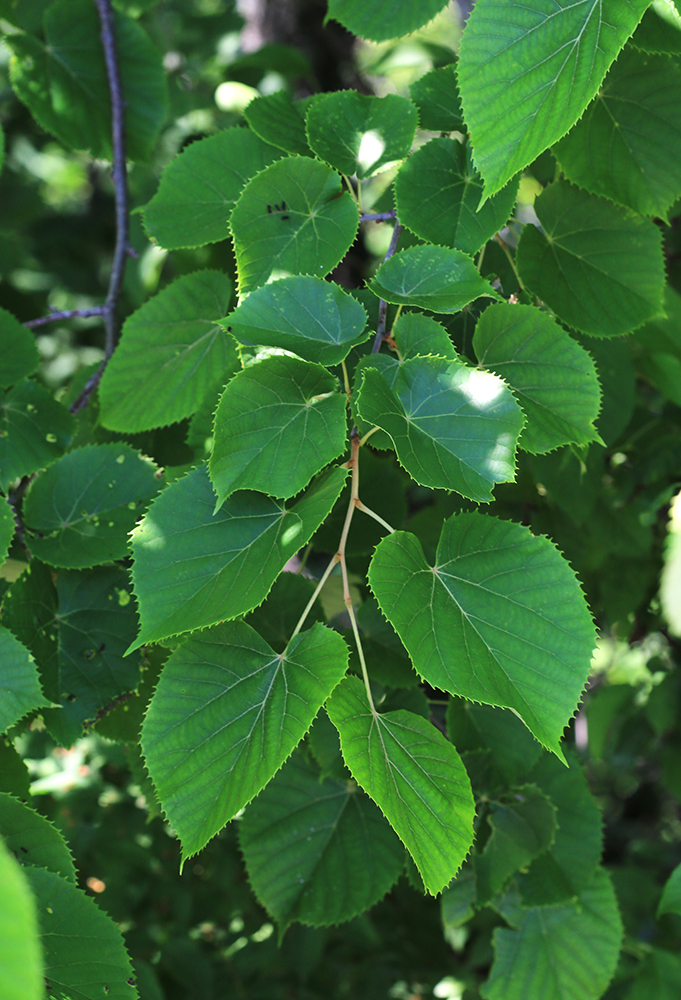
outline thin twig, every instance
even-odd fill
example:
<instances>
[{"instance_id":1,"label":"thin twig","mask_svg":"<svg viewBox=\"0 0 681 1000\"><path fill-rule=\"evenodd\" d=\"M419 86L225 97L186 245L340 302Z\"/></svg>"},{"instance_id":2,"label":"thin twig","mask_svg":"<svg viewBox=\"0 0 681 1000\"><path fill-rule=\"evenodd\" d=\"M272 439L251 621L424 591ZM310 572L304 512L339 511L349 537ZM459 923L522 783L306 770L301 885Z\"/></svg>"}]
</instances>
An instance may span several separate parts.
<instances>
[{"instance_id":1,"label":"thin twig","mask_svg":"<svg viewBox=\"0 0 681 1000\"><path fill-rule=\"evenodd\" d=\"M25 322L23 325L28 328L36 328L50 323L73 318L83 318L95 316L102 316L105 312L105 306L102 305L84 309L62 310L54 311L48 315L37 319Z\"/></svg>"},{"instance_id":2,"label":"thin twig","mask_svg":"<svg viewBox=\"0 0 681 1000\"><path fill-rule=\"evenodd\" d=\"M396 219L396 213L394 209L383 213L360 213L360 222L378 221L390 221Z\"/></svg>"},{"instance_id":3,"label":"thin twig","mask_svg":"<svg viewBox=\"0 0 681 1000\"><path fill-rule=\"evenodd\" d=\"M371 354L379 351L385 337L387 314L387 302L380 298L379 303L377 330ZM384 263L392 257L396 251L398 242L403 228L401 224L396 221L389 247L384 259Z\"/></svg>"}]
</instances>

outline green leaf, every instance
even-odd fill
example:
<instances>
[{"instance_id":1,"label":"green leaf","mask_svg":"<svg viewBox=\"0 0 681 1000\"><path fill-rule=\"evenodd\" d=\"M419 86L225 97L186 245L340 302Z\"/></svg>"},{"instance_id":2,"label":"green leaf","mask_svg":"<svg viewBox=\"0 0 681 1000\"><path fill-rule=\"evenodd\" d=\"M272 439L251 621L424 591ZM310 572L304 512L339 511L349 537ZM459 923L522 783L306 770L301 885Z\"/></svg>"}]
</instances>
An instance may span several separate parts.
<instances>
[{"instance_id":1,"label":"green leaf","mask_svg":"<svg viewBox=\"0 0 681 1000\"><path fill-rule=\"evenodd\" d=\"M33 334L25 327L9 312L0 308L0 388L5 388L12 385L33 372L38 367L39 355ZM0 166L2 161L2 138L0 134Z\"/></svg>"},{"instance_id":2,"label":"green leaf","mask_svg":"<svg viewBox=\"0 0 681 1000\"><path fill-rule=\"evenodd\" d=\"M190 144L167 166L162 175L157 192L143 210L145 227L150 237L163 247L171 250L189 247L197 247L227 239L229 235L228 223L234 206L247 182L259 172L280 158L281 154L248 129L233 127Z\"/></svg>"},{"instance_id":3,"label":"green leaf","mask_svg":"<svg viewBox=\"0 0 681 1000\"><path fill-rule=\"evenodd\" d=\"M62 745L69 746L81 735L83 726L94 722L98 714L122 695L136 688L139 678L140 654L124 658L124 652L135 636L136 624L136 609L128 573L112 565L87 571L64 571L57 576L58 612L44 623L45 640L57 640L57 693L54 701L61 703L61 708L43 710L42 714L49 730Z\"/></svg>"},{"instance_id":4,"label":"green leaf","mask_svg":"<svg viewBox=\"0 0 681 1000\"><path fill-rule=\"evenodd\" d=\"M32 657L28 650L8 629L0 626L0 732L4 732L31 711L51 704L44 696L39 682L37 670Z\"/></svg>"},{"instance_id":5,"label":"green leaf","mask_svg":"<svg viewBox=\"0 0 681 1000\"><path fill-rule=\"evenodd\" d=\"M657 913L658 918L667 913L675 913L681 915L681 864L674 869L666 883L663 892L658 908Z\"/></svg>"},{"instance_id":6,"label":"green leaf","mask_svg":"<svg viewBox=\"0 0 681 1000\"><path fill-rule=\"evenodd\" d=\"M336 468L313 483L303 497L289 508L259 493L241 491L231 496L215 515L216 498L204 465L169 486L155 501L132 536L134 561L133 578L140 606L141 632L131 648L243 615L261 603L288 560L304 546L331 509L344 484L348 470Z\"/></svg>"},{"instance_id":7,"label":"green leaf","mask_svg":"<svg viewBox=\"0 0 681 1000\"><path fill-rule=\"evenodd\" d=\"M525 905L542 905L574 897L584 888L598 867L603 847L603 824L600 810L590 791L585 776L578 763L570 758L570 767L566 768L553 758L544 753L529 773L528 781L537 785L546 793L557 808L557 828L554 842L548 851L532 862L525 873L516 878Z\"/></svg>"},{"instance_id":8,"label":"green leaf","mask_svg":"<svg viewBox=\"0 0 681 1000\"><path fill-rule=\"evenodd\" d=\"M353 90L344 90L333 93L319 95L310 106L306 120L309 144L315 154L346 176L356 175L359 179L369 177L396 164L409 154L418 122L418 114L413 104L405 98L392 94L380 97L362 95Z\"/></svg>"},{"instance_id":9,"label":"green leaf","mask_svg":"<svg viewBox=\"0 0 681 1000\"><path fill-rule=\"evenodd\" d=\"M4 497L0 497L0 566L4 562L10 548L14 535L16 526L15 522L13 509L9 503Z\"/></svg>"},{"instance_id":10,"label":"green leaf","mask_svg":"<svg viewBox=\"0 0 681 1000\"><path fill-rule=\"evenodd\" d=\"M392 328L392 336L396 342L400 358L406 360L412 357L434 355L452 360L460 360L446 329L431 317L415 312L402 312Z\"/></svg>"},{"instance_id":11,"label":"green leaf","mask_svg":"<svg viewBox=\"0 0 681 1000\"><path fill-rule=\"evenodd\" d=\"M229 310L232 288L227 275L214 271L200 271L181 277L137 310L124 324L121 341L105 371L100 387L101 423L111 430L135 432L168 425L192 414L217 382L223 384L241 366L235 341L218 322Z\"/></svg>"},{"instance_id":12,"label":"green leaf","mask_svg":"<svg viewBox=\"0 0 681 1000\"><path fill-rule=\"evenodd\" d=\"M44 959L44 972L48 994L57 997L76 997L80 1000L100 1000L104 996L109 1000L137 1000L133 969L126 951L121 932L113 921L97 907L94 901L72 883L43 868L27 867L24 871L36 899Z\"/></svg>"},{"instance_id":13,"label":"green leaf","mask_svg":"<svg viewBox=\"0 0 681 1000\"><path fill-rule=\"evenodd\" d=\"M289 498L304 489L313 477L343 451L347 440L346 395L338 391L338 381L325 368L287 356L272 356L248 367L233 378L226 387L215 414L214 447L209 466L210 476L217 495L216 511L234 490L247 487L280 498Z\"/></svg>"},{"instance_id":14,"label":"green leaf","mask_svg":"<svg viewBox=\"0 0 681 1000\"><path fill-rule=\"evenodd\" d=\"M48 466L63 454L71 440L74 428L74 421L67 409L54 399L45 388L31 380L23 380L5 393L0 393L0 488L6 490L14 480Z\"/></svg>"},{"instance_id":15,"label":"green leaf","mask_svg":"<svg viewBox=\"0 0 681 1000\"><path fill-rule=\"evenodd\" d=\"M295 276L280 279L253 291L225 321L228 331L242 343L283 349L297 354L305 360L331 366L338 364L346 358L352 348L366 340L370 333L364 308L349 294L333 283L309 276Z\"/></svg>"},{"instance_id":16,"label":"green leaf","mask_svg":"<svg viewBox=\"0 0 681 1000\"><path fill-rule=\"evenodd\" d=\"M480 503L492 499L492 488L496 483L513 481L515 446L523 424L523 416L511 393L499 377L469 367L461 362L429 357L416 357L399 364L393 362L382 370L367 366L356 404L362 419L385 430L393 440L400 462L413 478L422 485L453 490Z\"/></svg>"},{"instance_id":17,"label":"green leaf","mask_svg":"<svg viewBox=\"0 0 681 1000\"><path fill-rule=\"evenodd\" d=\"M10 69L13 88L40 124L64 144L75 149L88 149L94 157L111 159L111 109L108 83L100 35L101 25L95 6L87 0L56 0L47 8L43 19L45 42L32 35L22 34L10 35L7 39L14 53ZM167 90L165 73L159 54L141 27L126 15L115 12L114 21L117 54L125 104L126 153L132 160L147 160L167 113Z\"/></svg>"},{"instance_id":18,"label":"green leaf","mask_svg":"<svg viewBox=\"0 0 681 1000\"><path fill-rule=\"evenodd\" d=\"M465 858L473 838L472 824L475 808L468 778L459 756L438 730L420 716L403 710L377 715L370 710L362 683L358 678L347 677L327 703L328 714L340 734L343 756L355 779L377 804L414 859L428 891L435 895L449 883Z\"/></svg>"},{"instance_id":19,"label":"green leaf","mask_svg":"<svg viewBox=\"0 0 681 1000\"><path fill-rule=\"evenodd\" d=\"M543 1000L562 1000L568 996L573 1000L599 1000L615 971L623 935L622 925L613 888L607 873L600 868L577 898L552 906L538 907L522 911L515 929L497 928L494 933L495 956L488 981L481 988L481 994L488 1000L525 1000L529 997L541 996Z\"/></svg>"},{"instance_id":20,"label":"green leaf","mask_svg":"<svg viewBox=\"0 0 681 1000\"><path fill-rule=\"evenodd\" d=\"M616 336L630 331L662 312L665 277L659 229L650 221L636 216L604 200L564 182L557 182L545 189L534 203L543 231L530 224L524 228L517 250L517 263L522 281L551 308L562 321L577 330L598 337Z\"/></svg>"},{"instance_id":21,"label":"green leaf","mask_svg":"<svg viewBox=\"0 0 681 1000\"><path fill-rule=\"evenodd\" d=\"M369 583L385 616L389 618L409 652L417 672L433 686L478 702L514 709L538 740L562 759L559 739L576 707L588 675L595 636L593 623L574 573L553 544L545 537L535 537L525 526L475 513L453 516L444 523L434 566L429 566L418 538L406 532L395 532L378 545L369 570Z\"/></svg>"},{"instance_id":22,"label":"green leaf","mask_svg":"<svg viewBox=\"0 0 681 1000\"><path fill-rule=\"evenodd\" d=\"M595 367L590 355L550 317L531 306L495 304L484 311L475 328L473 346L480 364L501 376L515 393L526 415L527 422L520 439L520 447L534 454L542 454L567 443L574 443L582 446L599 440L594 424L600 405L600 389Z\"/></svg>"},{"instance_id":23,"label":"green leaf","mask_svg":"<svg viewBox=\"0 0 681 1000\"><path fill-rule=\"evenodd\" d=\"M446 5L442 0L423 0L415 5L412 0L392 0L389 6L380 0L328 0L328 17L339 22L354 34L376 41L383 41L413 32L431 20Z\"/></svg>"},{"instance_id":24,"label":"green leaf","mask_svg":"<svg viewBox=\"0 0 681 1000\"><path fill-rule=\"evenodd\" d=\"M315 583L299 573L285 572L277 579L264 603L248 614L245 620L276 652L281 652L285 649L290 637L315 590ZM320 602L316 599L306 619L308 625L325 621Z\"/></svg>"},{"instance_id":25,"label":"green leaf","mask_svg":"<svg viewBox=\"0 0 681 1000\"><path fill-rule=\"evenodd\" d=\"M2 609L3 621L16 637L31 653L39 670L40 682L45 695L51 702L56 703L59 699L58 672L58 646L54 632L54 624L58 611L58 600L50 569L33 558L28 566L14 582L3 599Z\"/></svg>"},{"instance_id":26,"label":"green leaf","mask_svg":"<svg viewBox=\"0 0 681 1000\"><path fill-rule=\"evenodd\" d=\"M409 96L418 109L420 128L443 132L459 131L465 134L467 131L463 119L455 65L450 64L433 70L420 78L409 86Z\"/></svg>"},{"instance_id":27,"label":"green leaf","mask_svg":"<svg viewBox=\"0 0 681 1000\"><path fill-rule=\"evenodd\" d=\"M239 826L241 846L250 882L258 899L280 926L280 934L294 921L317 927L342 923L362 913L381 899L398 879L404 868L404 848L374 803L352 781L328 779L320 781L318 773L301 756L295 755L249 807Z\"/></svg>"},{"instance_id":28,"label":"green leaf","mask_svg":"<svg viewBox=\"0 0 681 1000\"><path fill-rule=\"evenodd\" d=\"M30 776L23 760L7 737L0 737L0 786L2 790L22 800L27 800L30 796Z\"/></svg>"},{"instance_id":29,"label":"green leaf","mask_svg":"<svg viewBox=\"0 0 681 1000\"><path fill-rule=\"evenodd\" d=\"M527 776L543 752L541 746L534 738L515 712L469 701L459 697L450 697L447 708L447 735L460 752L481 750L489 752L498 777L497 785L507 786L525 783Z\"/></svg>"},{"instance_id":30,"label":"green leaf","mask_svg":"<svg viewBox=\"0 0 681 1000\"><path fill-rule=\"evenodd\" d=\"M42 960L35 901L25 875L4 844L0 840L0 994L4 1000L43 1000L45 995Z\"/></svg>"},{"instance_id":31,"label":"green leaf","mask_svg":"<svg viewBox=\"0 0 681 1000\"><path fill-rule=\"evenodd\" d=\"M465 118L471 133L477 166L484 179L486 197L496 193L513 176L569 130L595 96L606 73L648 6L648 0L585 0L577 5L570 0L533 0L520 6L513 0L478 0L464 30L458 67L458 77Z\"/></svg>"},{"instance_id":32,"label":"green leaf","mask_svg":"<svg viewBox=\"0 0 681 1000\"><path fill-rule=\"evenodd\" d=\"M478 209L483 191L482 179L473 164L470 146L451 138L435 138L415 151L399 171L395 183L395 193L397 212L400 222L422 239L473 254L477 252L508 220L512 213L518 193L518 179L511 181Z\"/></svg>"},{"instance_id":33,"label":"green leaf","mask_svg":"<svg viewBox=\"0 0 681 1000\"><path fill-rule=\"evenodd\" d=\"M128 537L148 502L159 490L158 468L148 459L124 443L86 446L70 452L34 480L27 495L23 510L24 521L31 533L26 540L31 552L48 565L76 569L85 568L127 557L129 544Z\"/></svg>"},{"instance_id":34,"label":"green leaf","mask_svg":"<svg viewBox=\"0 0 681 1000\"><path fill-rule=\"evenodd\" d=\"M475 868L470 861L464 863L463 867L449 885L443 889L441 897L441 917L445 936L448 940L448 931L458 928L469 920L475 912L476 888Z\"/></svg>"},{"instance_id":35,"label":"green leaf","mask_svg":"<svg viewBox=\"0 0 681 1000\"><path fill-rule=\"evenodd\" d=\"M0 793L0 833L6 845L24 865L35 865L56 873L71 882L76 883L76 871L72 856L62 835L49 820L11 795Z\"/></svg>"},{"instance_id":36,"label":"green leaf","mask_svg":"<svg viewBox=\"0 0 681 1000\"><path fill-rule=\"evenodd\" d=\"M347 648L340 636L319 623L294 637L279 655L251 627L240 621L219 626L187 640L167 661L143 724L142 745L146 762L163 807L181 841L183 861L203 848L208 841L267 784L308 730L317 712L347 670Z\"/></svg>"},{"instance_id":37,"label":"green leaf","mask_svg":"<svg viewBox=\"0 0 681 1000\"><path fill-rule=\"evenodd\" d=\"M381 264L368 286L376 296L392 304L419 306L437 313L455 313L480 296L498 297L489 284L481 278L471 258L461 251L437 246L416 246L399 252Z\"/></svg>"},{"instance_id":38,"label":"green leaf","mask_svg":"<svg viewBox=\"0 0 681 1000\"><path fill-rule=\"evenodd\" d=\"M45 10L52 0L0 0L0 15L14 25L30 32L36 32L40 30L43 15Z\"/></svg>"},{"instance_id":39,"label":"green leaf","mask_svg":"<svg viewBox=\"0 0 681 1000\"><path fill-rule=\"evenodd\" d=\"M673 4L674 0L664 0L647 9L629 44L647 53L660 54L681 54L681 32L678 28L678 14ZM661 13L665 11L666 17Z\"/></svg>"},{"instance_id":40,"label":"green leaf","mask_svg":"<svg viewBox=\"0 0 681 1000\"><path fill-rule=\"evenodd\" d=\"M681 993L681 960L678 955L662 949L649 946L650 950L639 965L631 990L626 993L626 1000L671 1000L675 1000Z\"/></svg>"},{"instance_id":41,"label":"green leaf","mask_svg":"<svg viewBox=\"0 0 681 1000\"><path fill-rule=\"evenodd\" d=\"M359 218L356 206L350 194L343 191L339 176L327 166L307 157L288 157L269 166L248 183L234 208L230 222L236 253L240 297L273 278L294 274L313 274L321 279L339 263L355 239Z\"/></svg>"},{"instance_id":42,"label":"green leaf","mask_svg":"<svg viewBox=\"0 0 681 1000\"><path fill-rule=\"evenodd\" d=\"M275 93L256 98L244 109L244 116L251 128L263 141L288 153L309 156L310 152L307 140L304 119L299 110L291 101L284 90Z\"/></svg>"},{"instance_id":43,"label":"green leaf","mask_svg":"<svg viewBox=\"0 0 681 1000\"><path fill-rule=\"evenodd\" d=\"M490 802L490 813L487 818L491 831L483 852L475 856L475 864L478 904L485 904L502 889L512 874L521 869L551 845L556 831L556 809L548 798L533 784L515 788L501 799Z\"/></svg>"},{"instance_id":44,"label":"green leaf","mask_svg":"<svg viewBox=\"0 0 681 1000\"><path fill-rule=\"evenodd\" d=\"M608 74L596 98L570 133L554 147L553 152L568 179L594 194L604 196L641 214L666 218L668 208L681 192L681 71L671 58L652 57L626 48Z\"/></svg>"}]
</instances>

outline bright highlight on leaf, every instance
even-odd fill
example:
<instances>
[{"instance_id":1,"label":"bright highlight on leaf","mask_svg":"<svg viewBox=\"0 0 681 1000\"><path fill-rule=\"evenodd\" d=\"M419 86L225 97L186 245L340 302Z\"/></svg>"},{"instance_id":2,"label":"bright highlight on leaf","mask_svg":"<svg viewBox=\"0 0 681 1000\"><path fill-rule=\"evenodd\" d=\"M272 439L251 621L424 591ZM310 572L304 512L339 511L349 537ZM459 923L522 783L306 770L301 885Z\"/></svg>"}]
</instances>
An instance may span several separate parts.
<instances>
[{"instance_id":1,"label":"bright highlight on leaf","mask_svg":"<svg viewBox=\"0 0 681 1000\"><path fill-rule=\"evenodd\" d=\"M338 364L346 358L352 348L367 339L370 333L366 325L366 312L356 299L336 285L311 276L295 276L280 279L253 291L224 322L228 331L243 344L280 348L297 354L305 360L322 364L328 367Z\"/></svg>"},{"instance_id":2,"label":"bright highlight on leaf","mask_svg":"<svg viewBox=\"0 0 681 1000\"><path fill-rule=\"evenodd\" d=\"M42 957L38 932L36 903L25 875L20 866L5 845L0 841L0 994L6 1000L41 1000L45 996Z\"/></svg>"},{"instance_id":3,"label":"bright highlight on leaf","mask_svg":"<svg viewBox=\"0 0 681 1000\"><path fill-rule=\"evenodd\" d=\"M343 190L339 176L326 165L307 157L287 157L265 169L248 183L234 209L230 223L236 254L240 297L273 278L294 274L313 274L322 279L342 259L355 238L359 220L357 209L350 194Z\"/></svg>"},{"instance_id":4,"label":"bright highlight on leaf","mask_svg":"<svg viewBox=\"0 0 681 1000\"><path fill-rule=\"evenodd\" d=\"M433 725L418 715L402 710L376 715L370 710L362 683L357 677L347 677L327 703L328 714L340 734L343 756L356 781L378 805L414 859L428 891L435 895L449 883L463 861L472 843L475 807L466 770L454 748Z\"/></svg>"},{"instance_id":5,"label":"bright highlight on leaf","mask_svg":"<svg viewBox=\"0 0 681 1000\"><path fill-rule=\"evenodd\" d=\"M351 781L328 779L320 781L316 770L300 756L295 755L249 807L239 825L240 841L250 881L258 898L279 924L281 934L294 920L317 927L337 924L353 918L380 900L398 879L404 868L405 853L402 844L372 800Z\"/></svg>"},{"instance_id":6,"label":"bright highlight on leaf","mask_svg":"<svg viewBox=\"0 0 681 1000\"><path fill-rule=\"evenodd\" d=\"M574 443L582 446L599 440L594 425L600 406L600 389L594 364L589 354L550 317L533 307L522 305L493 304L485 311L478 321L473 338L473 346L481 365L492 370L502 377L515 393L526 415L527 422L520 439L520 447L535 454L541 454L568 443Z\"/></svg>"},{"instance_id":7,"label":"bright highlight on leaf","mask_svg":"<svg viewBox=\"0 0 681 1000\"><path fill-rule=\"evenodd\" d=\"M381 98L362 95L353 90L345 90L340 92L318 95L311 105L306 118L307 134L313 152L347 177L355 174L361 179L372 176L405 158L410 151L418 121L417 111L413 104L405 98L392 94Z\"/></svg>"},{"instance_id":8,"label":"bright highlight on leaf","mask_svg":"<svg viewBox=\"0 0 681 1000\"><path fill-rule=\"evenodd\" d=\"M142 745L146 762L165 811L182 842L183 861L197 852L267 784L303 737L323 703L342 678L347 668L347 647L339 635L319 623L292 639L282 654L277 654L251 627L242 622L223 624L187 640L167 661L142 729Z\"/></svg>"},{"instance_id":9,"label":"bright highlight on leaf","mask_svg":"<svg viewBox=\"0 0 681 1000\"><path fill-rule=\"evenodd\" d=\"M230 496L218 512L214 514L216 499L205 465L169 486L156 500L132 536L134 586L140 607L141 631L131 650L145 643L180 634L243 615L261 603L288 560L305 545L333 507L343 486L348 471L336 468L313 483L308 490L290 509L259 493L240 491Z\"/></svg>"},{"instance_id":10,"label":"bright highlight on leaf","mask_svg":"<svg viewBox=\"0 0 681 1000\"><path fill-rule=\"evenodd\" d=\"M545 189L535 202L535 208L543 230L528 224L523 231L517 250L517 264L520 276L527 286L547 304L564 323L581 332L598 337L616 336L630 331L662 312L665 278L659 230L651 221L637 216L565 182L556 182Z\"/></svg>"},{"instance_id":11,"label":"bright highlight on leaf","mask_svg":"<svg viewBox=\"0 0 681 1000\"><path fill-rule=\"evenodd\" d=\"M542 744L562 758L559 741L586 683L595 641L595 629L578 583L570 567L551 542L514 523L471 512L452 517L443 526L434 567L426 561L419 539L407 532L396 532L379 543L369 570L369 582L384 614L390 619L406 647L419 674L433 686L476 701L514 709Z\"/></svg>"},{"instance_id":12,"label":"bright highlight on leaf","mask_svg":"<svg viewBox=\"0 0 681 1000\"><path fill-rule=\"evenodd\" d=\"M478 0L464 30L457 70L465 119L471 133L476 165L483 177L487 198L500 190L506 182L570 129L594 97L606 73L648 6L648 0L529 0L521 5L514 0Z\"/></svg>"},{"instance_id":13,"label":"bright highlight on leaf","mask_svg":"<svg viewBox=\"0 0 681 1000\"><path fill-rule=\"evenodd\" d=\"M360 416L370 425L377 425L386 431L393 440L400 462L417 482L431 487L454 490L471 499L484 503L492 498L492 486L514 479L514 459L516 443L523 425L523 415L502 379L451 359L415 357L400 364L387 358L379 369L367 366L357 401Z\"/></svg>"},{"instance_id":14,"label":"bright highlight on leaf","mask_svg":"<svg viewBox=\"0 0 681 1000\"><path fill-rule=\"evenodd\" d=\"M312 477L340 454L347 440L346 397L339 390L337 380L323 367L286 356L273 356L250 366L235 376L226 387L215 414L214 435L215 443L209 466L210 476L218 497L217 510L229 494L246 487L283 499L294 496L307 486Z\"/></svg>"},{"instance_id":15,"label":"bright highlight on leaf","mask_svg":"<svg viewBox=\"0 0 681 1000\"><path fill-rule=\"evenodd\" d=\"M180 278L142 306L124 324L120 344L106 369L100 386L101 420L106 428L130 433L168 425L192 414L211 389L222 386L241 365L235 341L218 322L229 309L232 287L228 277L216 271L199 271Z\"/></svg>"},{"instance_id":16,"label":"bright highlight on leaf","mask_svg":"<svg viewBox=\"0 0 681 1000\"><path fill-rule=\"evenodd\" d=\"M382 264L368 286L375 295L392 304L420 306L436 313L456 313L476 298L483 296L497 297L490 284L481 278L471 258L461 251L431 245L413 247L399 252Z\"/></svg>"}]
</instances>

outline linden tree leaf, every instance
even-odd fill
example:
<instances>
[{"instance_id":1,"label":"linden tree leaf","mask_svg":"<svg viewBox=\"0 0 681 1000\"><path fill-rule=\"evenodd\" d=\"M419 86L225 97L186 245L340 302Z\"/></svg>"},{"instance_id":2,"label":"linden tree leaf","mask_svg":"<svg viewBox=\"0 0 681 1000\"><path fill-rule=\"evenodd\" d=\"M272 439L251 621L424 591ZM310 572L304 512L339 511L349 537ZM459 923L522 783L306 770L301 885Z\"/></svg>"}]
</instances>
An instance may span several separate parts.
<instances>
[{"instance_id":1,"label":"linden tree leaf","mask_svg":"<svg viewBox=\"0 0 681 1000\"><path fill-rule=\"evenodd\" d=\"M505 183L569 130L595 96L606 73L643 15L649 0L582 0L530 0L519 5L515 0L478 0L463 33L458 66L458 77L465 119L472 137L476 165L484 179L486 197L498 192Z\"/></svg>"},{"instance_id":2,"label":"linden tree leaf","mask_svg":"<svg viewBox=\"0 0 681 1000\"><path fill-rule=\"evenodd\" d=\"M342 189L340 176L325 165L308 157L292 156L278 161L261 172L247 184L233 211L230 222L236 254L240 297L274 277L295 274L313 274L321 278L330 272L343 257L355 238L359 220L357 208L350 194Z\"/></svg>"},{"instance_id":3,"label":"linden tree leaf","mask_svg":"<svg viewBox=\"0 0 681 1000\"><path fill-rule=\"evenodd\" d=\"M183 276L168 286L129 317L123 327L121 341L105 370L100 387L101 423L109 429L128 432L136 432L168 425L192 414L217 381L223 384L241 365L235 341L218 321L229 310L232 288L228 276L215 271L200 271Z\"/></svg>"},{"instance_id":4,"label":"linden tree leaf","mask_svg":"<svg viewBox=\"0 0 681 1000\"><path fill-rule=\"evenodd\" d=\"M567 443L584 445L600 440L594 426L600 408L600 390L594 362L587 351L581 346L548 315L531 306L521 305L493 304L482 314L475 328L473 346L481 365L500 375L515 392L528 420L519 441L520 447L534 454L542 454Z\"/></svg>"},{"instance_id":5,"label":"linden tree leaf","mask_svg":"<svg viewBox=\"0 0 681 1000\"><path fill-rule=\"evenodd\" d=\"M557 182L546 188L534 202L542 230L532 225L525 226L517 249L517 263L522 281L552 309L561 320L578 331L598 337L616 336L630 331L662 312L665 281L660 232L652 222L565 182Z\"/></svg>"},{"instance_id":6,"label":"linden tree leaf","mask_svg":"<svg viewBox=\"0 0 681 1000\"><path fill-rule=\"evenodd\" d=\"M181 841L183 861L197 852L268 783L308 730L320 707L345 674L349 650L339 635L320 623L292 638L283 653L278 654L245 622L224 623L189 639L171 655L165 665L142 727L142 745L146 762L163 807Z\"/></svg>"},{"instance_id":7,"label":"linden tree leaf","mask_svg":"<svg viewBox=\"0 0 681 1000\"><path fill-rule=\"evenodd\" d=\"M454 748L434 726L419 715L402 709L382 714L373 713L368 703L362 682L358 677L346 677L326 705L329 716L339 732L343 757L355 780L377 804L414 859L428 891L434 896L449 883L461 865L472 843L475 807L468 777L460 758Z\"/></svg>"},{"instance_id":8,"label":"linden tree leaf","mask_svg":"<svg viewBox=\"0 0 681 1000\"><path fill-rule=\"evenodd\" d=\"M38 932L36 903L24 873L10 852L0 839L0 995L6 1000L42 1000L45 995L42 957Z\"/></svg>"},{"instance_id":9,"label":"linden tree leaf","mask_svg":"<svg viewBox=\"0 0 681 1000\"><path fill-rule=\"evenodd\" d=\"M10 313L4 309L0 309L0 388L5 388L12 385L33 372L39 366L39 355L33 334L25 327Z\"/></svg>"},{"instance_id":10,"label":"linden tree leaf","mask_svg":"<svg viewBox=\"0 0 681 1000\"><path fill-rule=\"evenodd\" d=\"M0 732L4 732L31 711L52 704L44 697L39 681L37 669L29 651L8 629L0 626Z\"/></svg>"},{"instance_id":11,"label":"linden tree leaf","mask_svg":"<svg viewBox=\"0 0 681 1000\"><path fill-rule=\"evenodd\" d=\"M76 883L76 871L72 856L62 835L50 821L12 795L0 793L0 833L5 843L25 865L36 865L57 873L72 882Z\"/></svg>"},{"instance_id":12,"label":"linden tree leaf","mask_svg":"<svg viewBox=\"0 0 681 1000\"><path fill-rule=\"evenodd\" d=\"M244 116L254 133L267 143L291 154L310 155L306 134L304 119L299 110L291 101L284 90L275 93L256 98L248 104L244 111Z\"/></svg>"},{"instance_id":13,"label":"linden tree leaf","mask_svg":"<svg viewBox=\"0 0 681 1000\"><path fill-rule=\"evenodd\" d=\"M665 913L671 912L681 915L681 863L673 871L666 882L658 908L657 913L658 918Z\"/></svg>"},{"instance_id":14,"label":"linden tree leaf","mask_svg":"<svg viewBox=\"0 0 681 1000\"><path fill-rule=\"evenodd\" d=\"M214 446L209 465L210 476L218 497L216 509L220 507L228 495L238 489L247 487L280 498L292 497L307 486L313 476L339 455L345 446L347 435L346 407L347 397L339 391L337 380L325 368L292 357L275 355L249 366L234 377L225 388L215 413Z\"/></svg>"},{"instance_id":15,"label":"linden tree leaf","mask_svg":"<svg viewBox=\"0 0 681 1000\"><path fill-rule=\"evenodd\" d=\"M480 296L498 297L488 282L481 278L471 258L461 251L438 246L429 245L412 247L395 254L379 267L373 279L367 285L376 296L392 304L418 306L436 313L455 313Z\"/></svg>"},{"instance_id":16,"label":"linden tree leaf","mask_svg":"<svg viewBox=\"0 0 681 1000\"><path fill-rule=\"evenodd\" d=\"M409 90L410 97L418 110L420 128L443 132L459 131L464 133L467 131L463 119L456 75L456 66L451 64L434 69L410 85Z\"/></svg>"},{"instance_id":17,"label":"linden tree leaf","mask_svg":"<svg viewBox=\"0 0 681 1000\"><path fill-rule=\"evenodd\" d=\"M5 489L16 479L50 465L64 453L72 438L75 422L69 411L42 386L31 380L25 379L0 395L0 488Z\"/></svg>"},{"instance_id":18,"label":"linden tree leaf","mask_svg":"<svg viewBox=\"0 0 681 1000\"><path fill-rule=\"evenodd\" d=\"M376 41L394 38L413 32L431 20L445 5L445 0L421 0L417 5L411 0L394 0L388 5L380 0L328 0L328 17L335 19L354 34Z\"/></svg>"},{"instance_id":19,"label":"linden tree leaf","mask_svg":"<svg viewBox=\"0 0 681 1000\"><path fill-rule=\"evenodd\" d=\"M443 525L434 567L427 562L420 541L411 533L398 531L383 539L376 549L369 571L369 582L384 614L390 619L408 651L418 673L433 686L478 702L514 709L542 744L562 758L560 743L562 733L576 707L589 672L595 636L593 623L577 580L568 563L548 539L534 536L525 526L476 513L451 516Z\"/></svg>"}]
</instances>

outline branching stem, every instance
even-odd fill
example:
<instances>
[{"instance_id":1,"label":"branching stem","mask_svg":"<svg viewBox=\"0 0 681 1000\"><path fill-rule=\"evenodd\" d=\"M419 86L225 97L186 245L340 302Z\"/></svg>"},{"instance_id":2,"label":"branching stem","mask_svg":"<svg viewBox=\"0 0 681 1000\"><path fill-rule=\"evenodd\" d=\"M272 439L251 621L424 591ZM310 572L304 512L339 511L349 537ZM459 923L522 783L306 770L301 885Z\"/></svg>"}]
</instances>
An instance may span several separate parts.
<instances>
[{"instance_id":1,"label":"branching stem","mask_svg":"<svg viewBox=\"0 0 681 1000\"><path fill-rule=\"evenodd\" d=\"M395 529L385 521L382 517L366 506L358 499L355 505L358 509L375 520L385 528L390 533L394 533Z\"/></svg>"},{"instance_id":2,"label":"branching stem","mask_svg":"<svg viewBox=\"0 0 681 1000\"><path fill-rule=\"evenodd\" d=\"M30 329L39 327L50 323L73 318L83 318L103 315L105 311L105 306L97 306L84 309L62 310L54 311L48 315L26 322L22 325Z\"/></svg>"},{"instance_id":3,"label":"branching stem","mask_svg":"<svg viewBox=\"0 0 681 1000\"><path fill-rule=\"evenodd\" d=\"M378 353L385 337L387 314L387 302L381 298L379 302L377 330L371 353ZM389 247L384 259L384 263L392 257L396 251L398 243L403 228L396 218L396 222Z\"/></svg>"}]
</instances>

